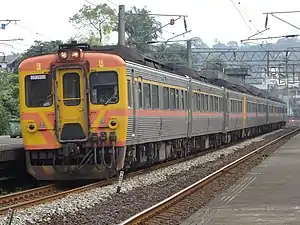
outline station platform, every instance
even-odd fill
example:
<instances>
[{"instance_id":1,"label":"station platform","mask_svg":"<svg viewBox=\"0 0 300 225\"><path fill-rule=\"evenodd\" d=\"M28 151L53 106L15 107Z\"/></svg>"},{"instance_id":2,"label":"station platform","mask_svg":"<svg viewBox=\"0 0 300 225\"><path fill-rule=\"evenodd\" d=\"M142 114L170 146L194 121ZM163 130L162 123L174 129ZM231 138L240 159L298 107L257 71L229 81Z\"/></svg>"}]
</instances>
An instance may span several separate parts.
<instances>
[{"instance_id":1,"label":"station platform","mask_svg":"<svg viewBox=\"0 0 300 225\"><path fill-rule=\"evenodd\" d=\"M281 225L285 224L292 225L300 225L300 134L293 137L273 154L259 165L253 169L226 191L214 199L201 209L180 224L182 225L254 225L258 225L262 224L266 225Z\"/></svg>"},{"instance_id":2,"label":"station platform","mask_svg":"<svg viewBox=\"0 0 300 225\"><path fill-rule=\"evenodd\" d=\"M23 148L23 139L19 138L11 138L8 136L0 136L0 162L14 161L15 160L18 158L20 153L24 151Z\"/></svg>"}]
</instances>

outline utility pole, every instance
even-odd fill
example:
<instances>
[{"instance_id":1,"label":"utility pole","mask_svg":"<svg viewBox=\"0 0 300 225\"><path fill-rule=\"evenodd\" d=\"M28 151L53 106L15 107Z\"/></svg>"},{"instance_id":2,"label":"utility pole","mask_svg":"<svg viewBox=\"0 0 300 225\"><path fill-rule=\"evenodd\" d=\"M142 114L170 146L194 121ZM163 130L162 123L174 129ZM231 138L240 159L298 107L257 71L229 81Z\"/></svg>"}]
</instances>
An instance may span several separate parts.
<instances>
[{"instance_id":1,"label":"utility pole","mask_svg":"<svg viewBox=\"0 0 300 225\"><path fill-rule=\"evenodd\" d=\"M118 43L119 45L123 45L124 47L125 43L125 6L123 5L119 5L118 23Z\"/></svg>"},{"instance_id":2,"label":"utility pole","mask_svg":"<svg viewBox=\"0 0 300 225\"><path fill-rule=\"evenodd\" d=\"M191 40L189 40L191 39L187 40L187 67L192 69L192 57L191 44Z\"/></svg>"}]
</instances>

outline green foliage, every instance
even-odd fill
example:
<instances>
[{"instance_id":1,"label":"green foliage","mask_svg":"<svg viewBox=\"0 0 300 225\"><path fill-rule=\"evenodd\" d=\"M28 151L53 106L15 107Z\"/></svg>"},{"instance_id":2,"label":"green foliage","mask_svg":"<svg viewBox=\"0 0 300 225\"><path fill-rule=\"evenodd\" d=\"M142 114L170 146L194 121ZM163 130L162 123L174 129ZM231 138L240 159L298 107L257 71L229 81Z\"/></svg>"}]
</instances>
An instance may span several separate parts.
<instances>
[{"instance_id":1,"label":"green foliage","mask_svg":"<svg viewBox=\"0 0 300 225\"><path fill-rule=\"evenodd\" d=\"M83 32L83 37L87 38L88 41L91 36L93 41L97 40L97 44L103 44L103 37L108 35L112 32L114 27L117 22L117 14L115 10L111 8L106 4L99 4L94 7L85 5L80 9L78 13L69 18L69 22L73 24L77 29ZM86 37L86 31L90 34Z\"/></svg>"},{"instance_id":2,"label":"green foliage","mask_svg":"<svg viewBox=\"0 0 300 225\"><path fill-rule=\"evenodd\" d=\"M19 116L19 94L18 79L18 75L4 72L0 72L0 126L0 135L7 134L8 130L8 120L12 118L18 118Z\"/></svg>"},{"instance_id":3,"label":"green foliage","mask_svg":"<svg viewBox=\"0 0 300 225\"><path fill-rule=\"evenodd\" d=\"M181 44L177 43L173 43L175 44L162 44L158 45L153 53L152 57L157 60L164 63L180 65L186 65L187 63L187 52L186 45Z\"/></svg>"},{"instance_id":4,"label":"green foliage","mask_svg":"<svg viewBox=\"0 0 300 225\"><path fill-rule=\"evenodd\" d=\"M153 17L148 15L151 12L144 8L140 9L134 6L126 12L125 21L126 19L125 30L127 37L127 45L137 48L139 51L144 52L149 51L150 48L148 44L144 44L149 41L156 41L158 37L162 34L162 24Z\"/></svg>"}]
</instances>

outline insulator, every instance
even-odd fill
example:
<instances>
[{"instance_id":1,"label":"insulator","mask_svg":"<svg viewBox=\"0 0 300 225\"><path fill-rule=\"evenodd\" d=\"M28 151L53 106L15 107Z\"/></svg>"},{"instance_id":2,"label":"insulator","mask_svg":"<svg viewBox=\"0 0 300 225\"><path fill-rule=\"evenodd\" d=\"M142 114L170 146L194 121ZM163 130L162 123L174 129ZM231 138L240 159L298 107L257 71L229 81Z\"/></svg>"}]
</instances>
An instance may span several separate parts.
<instances>
[{"instance_id":1,"label":"insulator","mask_svg":"<svg viewBox=\"0 0 300 225\"><path fill-rule=\"evenodd\" d=\"M187 27L187 23L185 17L184 18L184 23L185 31L188 32Z\"/></svg>"}]
</instances>

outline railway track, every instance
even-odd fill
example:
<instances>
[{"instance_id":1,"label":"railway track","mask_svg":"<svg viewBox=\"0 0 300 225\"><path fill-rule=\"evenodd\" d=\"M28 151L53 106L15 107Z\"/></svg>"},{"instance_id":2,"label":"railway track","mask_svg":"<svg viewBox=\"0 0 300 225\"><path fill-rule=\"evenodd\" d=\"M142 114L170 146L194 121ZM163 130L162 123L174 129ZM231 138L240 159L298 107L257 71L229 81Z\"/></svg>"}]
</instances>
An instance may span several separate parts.
<instances>
[{"instance_id":1,"label":"railway track","mask_svg":"<svg viewBox=\"0 0 300 225\"><path fill-rule=\"evenodd\" d=\"M62 198L68 196L66 195L74 194L100 187L112 184L119 179L115 177L108 180L105 180L93 183L87 185L83 185L75 188L73 187L67 187L61 188L54 184L47 185L36 188L31 189L2 196L0 196L0 215L7 213L11 209L15 210L18 209L25 208L36 205ZM153 166L149 168L145 168L134 172L128 173L125 175L125 179L139 175L144 173L162 168L197 157L237 144L245 140L240 140L229 144L225 145L218 148L205 150L196 154L190 155L185 158L181 158Z\"/></svg>"},{"instance_id":2,"label":"railway track","mask_svg":"<svg viewBox=\"0 0 300 225\"><path fill-rule=\"evenodd\" d=\"M287 133L263 146L260 147L246 155L245 155L211 174L198 181L182 190L176 193L162 201L143 211L133 216L119 224L120 225L145 224L168 224L168 221L173 217L180 216L180 212L182 212L188 208L192 201L196 201L198 200L192 196L201 196L202 188L211 183L226 173L229 173L235 169L238 169L239 165L251 159L261 153L269 147L278 142L293 135L294 134L299 132L300 128L298 128Z\"/></svg>"}]
</instances>

